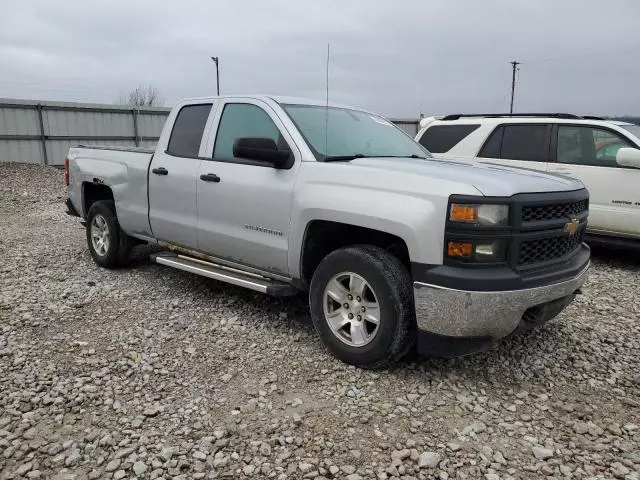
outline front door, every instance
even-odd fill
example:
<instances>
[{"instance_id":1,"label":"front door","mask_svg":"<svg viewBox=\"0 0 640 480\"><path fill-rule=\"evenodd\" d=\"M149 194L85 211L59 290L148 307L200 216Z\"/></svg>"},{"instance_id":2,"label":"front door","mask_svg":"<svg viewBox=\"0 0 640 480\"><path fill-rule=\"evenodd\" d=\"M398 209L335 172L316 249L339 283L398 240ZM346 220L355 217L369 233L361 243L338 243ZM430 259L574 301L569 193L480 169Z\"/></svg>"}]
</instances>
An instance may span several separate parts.
<instances>
[{"instance_id":1,"label":"front door","mask_svg":"<svg viewBox=\"0 0 640 480\"><path fill-rule=\"evenodd\" d=\"M152 160L149 173L149 219L154 238L187 247L197 248L196 224L197 220L196 198L197 176L202 160L198 157L206 124L212 107L210 104L185 105L178 111L166 149L162 145L158 148ZM167 121L170 125L171 117Z\"/></svg>"},{"instance_id":2,"label":"front door","mask_svg":"<svg viewBox=\"0 0 640 480\"><path fill-rule=\"evenodd\" d=\"M265 102L248 100L229 100L219 109L220 113L213 129L215 142L211 142L206 155L211 160L203 160L200 166L197 190L198 231L198 249L207 254L276 273L288 275L288 247L290 220L294 180L300 163L300 155L287 131L275 112ZM269 138L275 141L279 149L288 151L296 158L290 169L276 169L271 165L234 156L233 145L238 138Z\"/></svg>"},{"instance_id":3,"label":"front door","mask_svg":"<svg viewBox=\"0 0 640 480\"><path fill-rule=\"evenodd\" d=\"M638 226L640 222L640 170L627 167L617 166L616 153L622 147L636 148L613 130L585 125L558 125L557 130L555 154L556 161L549 163L549 172L571 176L582 181L590 192L589 229L595 233L633 235L638 236Z\"/></svg>"}]
</instances>

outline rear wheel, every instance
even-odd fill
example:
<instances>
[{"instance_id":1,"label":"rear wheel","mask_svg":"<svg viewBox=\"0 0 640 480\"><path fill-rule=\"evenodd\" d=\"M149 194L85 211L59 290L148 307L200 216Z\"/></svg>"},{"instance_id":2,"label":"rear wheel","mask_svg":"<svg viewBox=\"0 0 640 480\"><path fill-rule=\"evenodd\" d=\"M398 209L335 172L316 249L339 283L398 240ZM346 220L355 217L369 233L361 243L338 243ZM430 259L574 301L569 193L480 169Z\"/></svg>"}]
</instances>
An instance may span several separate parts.
<instances>
[{"instance_id":1,"label":"rear wheel","mask_svg":"<svg viewBox=\"0 0 640 480\"><path fill-rule=\"evenodd\" d=\"M400 359L410 350L415 341L415 318L411 279L405 266L394 256L381 248L372 246L355 246L336 250L323 259L314 273L311 284L310 297L311 314L315 327L326 346L333 354L344 362L366 368L382 368Z\"/></svg>"},{"instance_id":2,"label":"rear wheel","mask_svg":"<svg viewBox=\"0 0 640 480\"><path fill-rule=\"evenodd\" d=\"M133 244L132 240L121 229L118 223L115 211L115 207L112 200L103 200L92 203L87 216L87 222L86 233L89 250L94 261L101 266L107 268L115 268L119 266L124 266L128 262Z\"/></svg>"}]
</instances>

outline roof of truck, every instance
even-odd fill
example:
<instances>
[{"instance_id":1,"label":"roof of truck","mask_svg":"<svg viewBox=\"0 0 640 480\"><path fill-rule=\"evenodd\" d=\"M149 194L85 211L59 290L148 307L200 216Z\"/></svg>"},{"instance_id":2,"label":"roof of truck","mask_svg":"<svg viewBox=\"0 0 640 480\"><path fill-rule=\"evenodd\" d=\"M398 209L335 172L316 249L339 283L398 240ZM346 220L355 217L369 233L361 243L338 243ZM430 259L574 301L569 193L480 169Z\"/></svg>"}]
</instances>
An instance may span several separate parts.
<instances>
[{"instance_id":1,"label":"roof of truck","mask_svg":"<svg viewBox=\"0 0 640 480\"><path fill-rule=\"evenodd\" d=\"M209 101L220 99L247 98L265 101L274 101L280 104L289 104L304 105L323 106L327 105L326 99L322 100L299 97L274 95L260 94L245 94L243 95L228 95L212 96L189 98L182 100L180 103L186 102L187 103ZM328 101L328 107L344 108L368 112L368 110L362 108Z\"/></svg>"}]
</instances>

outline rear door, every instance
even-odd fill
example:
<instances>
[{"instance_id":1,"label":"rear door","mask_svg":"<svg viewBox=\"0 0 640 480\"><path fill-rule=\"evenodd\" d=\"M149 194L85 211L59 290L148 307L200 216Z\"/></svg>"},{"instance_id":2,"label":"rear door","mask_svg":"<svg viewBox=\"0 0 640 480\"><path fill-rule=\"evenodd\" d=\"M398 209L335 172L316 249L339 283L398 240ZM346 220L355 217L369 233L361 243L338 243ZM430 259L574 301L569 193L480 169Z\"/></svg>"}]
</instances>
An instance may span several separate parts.
<instances>
[{"instance_id":1,"label":"rear door","mask_svg":"<svg viewBox=\"0 0 640 480\"><path fill-rule=\"evenodd\" d=\"M614 130L588 125L559 124L554 130L553 162L549 163L549 172L566 175L579 179L585 184L590 193L589 229L600 233L621 234L640 236L640 170L616 165L616 152L623 147L637 148Z\"/></svg>"},{"instance_id":2,"label":"rear door","mask_svg":"<svg viewBox=\"0 0 640 480\"><path fill-rule=\"evenodd\" d=\"M549 159L551 132L551 125L543 123L519 124L509 124L498 125L487 139L478 153L478 160L501 165L537 170L546 171Z\"/></svg>"},{"instance_id":3,"label":"rear door","mask_svg":"<svg viewBox=\"0 0 640 480\"><path fill-rule=\"evenodd\" d=\"M262 101L250 99L234 99L225 101L218 109L218 113L213 121L211 141L206 153L207 158L200 165L197 193L198 227L198 249L207 254L275 273L288 274L288 245L293 186L300 163L300 154L288 132L274 110ZM295 160L289 169L276 169L271 165L234 156L233 145L238 138L269 138L275 141L279 150L289 151Z\"/></svg>"},{"instance_id":4,"label":"rear door","mask_svg":"<svg viewBox=\"0 0 640 480\"><path fill-rule=\"evenodd\" d=\"M203 135L212 107L212 103L182 105L177 111L173 125L171 116L166 123L173 126L169 139L163 134L165 145L159 145L151 163L149 174L149 222L155 238L185 247L197 248L196 224L197 220L196 197L197 177L201 161L200 152L205 146Z\"/></svg>"}]
</instances>

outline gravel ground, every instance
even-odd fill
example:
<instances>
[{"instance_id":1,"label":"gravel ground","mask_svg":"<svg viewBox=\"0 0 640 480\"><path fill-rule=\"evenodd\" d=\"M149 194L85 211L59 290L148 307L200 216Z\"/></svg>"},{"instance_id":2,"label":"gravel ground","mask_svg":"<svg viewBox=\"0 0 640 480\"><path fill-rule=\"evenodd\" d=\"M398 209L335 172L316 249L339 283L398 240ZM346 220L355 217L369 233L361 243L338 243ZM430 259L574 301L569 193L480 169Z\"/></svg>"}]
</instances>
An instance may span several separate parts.
<instances>
[{"instance_id":1,"label":"gravel ground","mask_svg":"<svg viewBox=\"0 0 640 480\"><path fill-rule=\"evenodd\" d=\"M525 478L640 478L640 259L625 260L626 254L596 256L584 293L555 321L527 335L510 339L491 352L455 360L411 359L388 371L366 372L340 363L323 350L312 327L304 298L275 299L149 263L149 247L141 247L131 268L113 272L96 267L87 251L83 226L64 213L62 172L51 168L0 165L0 479L19 478L316 478L490 479Z\"/></svg>"}]
</instances>

